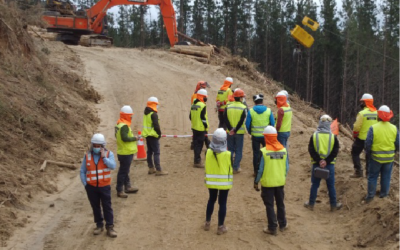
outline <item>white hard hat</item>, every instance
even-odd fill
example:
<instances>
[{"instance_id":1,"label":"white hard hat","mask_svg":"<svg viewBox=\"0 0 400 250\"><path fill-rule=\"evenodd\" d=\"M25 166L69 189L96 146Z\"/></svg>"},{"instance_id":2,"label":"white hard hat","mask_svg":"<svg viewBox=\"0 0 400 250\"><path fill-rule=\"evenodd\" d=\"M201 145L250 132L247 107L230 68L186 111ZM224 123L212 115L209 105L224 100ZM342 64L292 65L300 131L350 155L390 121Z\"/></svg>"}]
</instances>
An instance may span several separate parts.
<instances>
[{"instance_id":1,"label":"white hard hat","mask_svg":"<svg viewBox=\"0 0 400 250\"><path fill-rule=\"evenodd\" d=\"M288 92L285 90L281 90L283 91L279 91L281 92L287 96L288 98Z\"/></svg>"},{"instance_id":2,"label":"white hard hat","mask_svg":"<svg viewBox=\"0 0 400 250\"><path fill-rule=\"evenodd\" d=\"M275 127L271 126L267 126L264 130L263 132L264 136L266 134L277 134L277 131Z\"/></svg>"},{"instance_id":3,"label":"white hard hat","mask_svg":"<svg viewBox=\"0 0 400 250\"><path fill-rule=\"evenodd\" d=\"M91 139L91 143L94 144L98 144L105 145L106 143L104 135L99 133L97 133L93 135Z\"/></svg>"},{"instance_id":4,"label":"white hard hat","mask_svg":"<svg viewBox=\"0 0 400 250\"><path fill-rule=\"evenodd\" d=\"M148 100L148 102L153 102L158 103L158 99L155 97L150 97Z\"/></svg>"},{"instance_id":5,"label":"white hard hat","mask_svg":"<svg viewBox=\"0 0 400 250\"><path fill-rule=\"evenodd\" d=\"M126 105L121 108L121 112L127 114L133 114L133 110L132 109L129 105Z\"/></svg>"},{"instance_id":6,"label":"white hard hat","mask_svg":"<svg viewBox=\"0 0 400 250\"><path fill-rule=\"evenodd\" d=\"M198 90L197 94L200 95L207 96L207 90L203 89L199 89L201 90Z\"/></svg>"},{"instance_id":7,"label":"white hard hat","mask_svg":"<svg viewBox=\"0 0 400 250\"><path fill-rule=\"evenodd\" d=\"M223 128L219 128L215 130L213 134L213 137L215 137L221 141L221 140L225 140L227 138L227 134L225 130Z\"/></svg>"},{"instance_id":8,"label":"white hard hat","mask_svg":"<svg viewBox=\"0 0 400 250\"><path fill-rule=\"evenodd\" d=\"M233 79L231 77L227 77L225 80L229 82L233 83Z\"/></svg>"},{"instance_id":9,"label":"white hard hat","mask_svg":"<svg viewBox=\"0 0 400 250\"><path fill-rule=\"evenodd\" d=\"M390 113L390 108L388 106L384 105L383 105L377 110L385 112Z\"/></svg>"},{"instance_id":10,"label":"white hard hat","mask_svg":"<svg viewBox=\"0 0 400 250\"><path fill-rule=\"evenodd\" d=\"M372 99L373 101L373 96L370 94L367 93L363 94L362 99L361 97L360 102L361 100Z\"/></svg>"},{"instance_id":11,"label":"white hard hat","mask_svg":"<svg viewBox=\"0 0 400 250\"><path fill-rule=\"evenodd\" d=\"M324 122L328 122L326 121L331 122L332 122L332 119L329 115L325 114L326 115L322 115L320 118L320 121Z\"/></svg>"},{"instance_id":12,"label":"white hard hat","mask_svg":"<svg viewBox=\"0 0 400 250\"><path fill-rule=\"evenodd\" d=\"M281 96L285 96L286 98L286 95L281 91L277 93L279 94L276 95L276 97Z\"/></svg>"}]
</instances>

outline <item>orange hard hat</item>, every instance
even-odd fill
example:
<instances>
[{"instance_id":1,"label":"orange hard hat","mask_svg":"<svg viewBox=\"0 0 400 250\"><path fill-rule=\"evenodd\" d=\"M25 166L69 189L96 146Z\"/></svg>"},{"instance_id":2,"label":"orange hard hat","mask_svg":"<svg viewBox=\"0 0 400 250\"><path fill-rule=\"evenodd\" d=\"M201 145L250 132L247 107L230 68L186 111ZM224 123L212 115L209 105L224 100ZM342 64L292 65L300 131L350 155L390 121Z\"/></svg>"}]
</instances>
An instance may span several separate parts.
<instances>
[{"instance_id":1,"label":"orange hard hat","mask_svg":"<svg viewBox=\"0 0 400 250\"><path fill-rule=\"evenodd\" d=\"M233 97L245 97L245 94L243 90L239 89L235 89L234 94L233 92Z\"/></svg>"}]
</instances>

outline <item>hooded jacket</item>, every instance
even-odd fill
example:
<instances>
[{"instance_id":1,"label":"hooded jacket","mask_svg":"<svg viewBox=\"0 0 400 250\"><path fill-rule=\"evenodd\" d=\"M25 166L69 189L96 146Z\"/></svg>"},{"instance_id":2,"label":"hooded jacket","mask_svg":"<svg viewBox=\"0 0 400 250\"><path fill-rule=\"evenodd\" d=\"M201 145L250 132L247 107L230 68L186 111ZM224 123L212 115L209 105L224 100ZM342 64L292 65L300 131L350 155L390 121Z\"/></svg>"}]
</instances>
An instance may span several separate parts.
<instances>
[{"instance_id":1,"label":"hooded jacket","mask_svg":"<svg viewBox=\"0 0 400 250\"><path fill-rule=\"evenodd\" d=\"M161 136L161 132L159 122L158 116L157 112L150 108L151 107L146 107L144 111L144 115L148 115L149 113L154 112L151 116L151 118L153 125L154 129L159 136Z\"/></svg>"},{"instance_id":2,"label":"hooded jacket","mask_svg":"<svg viewBox=\"0 0 400 250\"><path fill-rule=\"evenodd\" d=\"M264 105L260 104L253 107L253 109L257 114L261 114L267 110L267 107ZM250 135L251 133L251 126L252 118L249 109L247 116L245 125L246 125L247 130ZM271 113L269 119L269 125L274 126L275 126L275 121L274 116L272 111L271 109ZM262 137L263 137L263 135L259 136Z\"/></svg>"}]
</instances>

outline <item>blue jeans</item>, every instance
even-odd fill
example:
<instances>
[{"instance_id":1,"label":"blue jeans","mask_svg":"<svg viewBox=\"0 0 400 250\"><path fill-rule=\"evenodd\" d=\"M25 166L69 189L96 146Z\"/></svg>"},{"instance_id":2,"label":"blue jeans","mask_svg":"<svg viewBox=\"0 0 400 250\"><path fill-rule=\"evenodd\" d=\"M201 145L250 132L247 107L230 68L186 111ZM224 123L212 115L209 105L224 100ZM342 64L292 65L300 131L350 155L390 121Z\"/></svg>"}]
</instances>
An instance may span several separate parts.
<instances>
[{"instance_id":1,"label":"blue jeans","mask_svg":"<svg viewBox=\"0 0 400 250\"><path fill-rule=\"evenodd\" d=\"M370 159L368 166L369 167L368 180L368 193L366 199L373 199L376 193L377 181L379 174L381 174L380 187L381 185L380 194L380 198L386 197L387 196L389 192L391 176L392 172L393 162L387 163L380 163L374 160Z\"/></svg>"},{"instance_id":2,"label":"blue jeans","mask_svg":"<svg viewBox=\"0 0 400 250\"><path fill-rule=\"evenodd\" d=\"M264 137L256 137L252 136L252 141L253 159L253 164L254 172L257 176L257 174L256 170L258 169L258 165L260 161L259 156L260 158L260 150L261 146L264 147L265 147L266 143Z\"/></svg>"},{"instance_id":3,"label":"blue jeans","mask_svg":"<svg viewBox=\"0 0 400 250\"><path fill-rule=\"evenodd\" d=\"M290 132L278 132L278 136L277 139L287 150L287 143L288 139L290 136Z\"/></svg>"},{"instance_id":4,"label":"blue jeans","mask_svg":"<svg viewBox=\"0 0 400 250\"><path fill-rule=\"evenodd\" d=\"M240 164L242 157L243 146L244 140L244 136L243 134L239 134L231 135L228 134L227 140L228 148L228 149L231 153L231 157L233 164L233 168L234 170L238 170L240 168Z\"/></svg>"},{"instance_id":5,"label":"blue jeans","mask_svg":"<svg viewBox=\"0 0 400 250\"><path fill-rule=\"evenodd\" d=\"M337 200L336 200L335 179L335 173L334 164L330 164L324 167L330 171L328 180L326 178L326 182L329 194L330 204L332 206L336 206ZM310 193L309 203L310 205L314 205L316 200L318 190L321 180L320 178L315 178L314 175L314 169L320 165L314 164L313 163L311 174L311 184L312 182Z\"/></svg>"}]
</instances>

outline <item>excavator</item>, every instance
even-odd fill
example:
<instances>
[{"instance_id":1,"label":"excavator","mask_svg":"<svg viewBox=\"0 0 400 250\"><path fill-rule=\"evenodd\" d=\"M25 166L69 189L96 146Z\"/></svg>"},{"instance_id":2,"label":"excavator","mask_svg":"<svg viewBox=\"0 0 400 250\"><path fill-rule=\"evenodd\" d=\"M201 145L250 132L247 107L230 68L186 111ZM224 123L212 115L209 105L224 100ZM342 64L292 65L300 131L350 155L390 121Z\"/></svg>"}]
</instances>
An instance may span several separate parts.
<instances>
[{"instance_id":1,"label":"excavator","mask_svg":"<svg viewBox=\"0 0 400 250\"><path fill-rule=\"evenodd\" d=\"M58 9L51 9L43 14L42 19L48 23L47 31L58 33L58 40L62 41L69 44L79 44L85 46L99 46L108 47L113 44L112 38L107 36L107 27L106 14L107 10L115 6L122 5L159 5L161 10L165 27L167 32L171 47L173 47L178 41L175 12L173 7L172 0L100 0L90 8L83 11L75 11L69 14L59 11L60 6L70 6L68 5L59 4L64 0L47 0L57 3L48 3L48 6L56 6ZM69 11L72 8L68 7Z\"/></svg>"}]
</instances>

